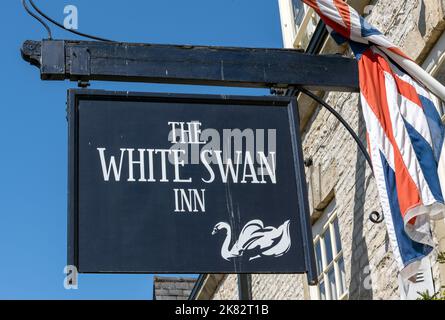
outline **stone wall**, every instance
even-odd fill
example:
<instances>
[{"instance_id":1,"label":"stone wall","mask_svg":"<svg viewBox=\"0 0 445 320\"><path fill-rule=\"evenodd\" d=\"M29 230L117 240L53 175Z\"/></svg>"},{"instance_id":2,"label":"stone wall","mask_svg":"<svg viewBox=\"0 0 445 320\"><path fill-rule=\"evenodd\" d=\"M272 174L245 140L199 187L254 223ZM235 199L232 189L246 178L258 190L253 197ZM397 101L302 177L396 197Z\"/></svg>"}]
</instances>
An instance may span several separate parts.
<instances>
[{"instance_id":1,"label":"stone wall","mask_svg":"<svg viewBox=\"0 0 445 320\"><path fill-rule=\"evenodd\" d=\"M232 274L231 274L229 275L228 275L222 280L213 297L213 299L218 300L237 300L238 298L237 281L237 276Z\"/></svg>"},{"instance_id":2,"label":"stone wall","mask_svg":"<svg viewBox=\"0 0 445 320\"><path fill-rule=\"evenodd\" d=\"M375 182L364 158L347 132L331 114L324 109L317 109L310 118L303 136L304 157L313 159L313 166L307 170L307 177L310 187L310 199L314 221L317 217L316 213L325 206L330 199L335 195L346 271L346 282L349 293L349 299L399 299L400 295L398 288L397 269L386 234L385 224L374 224L367 218L373 210L381 212ZM444 30L445 26L444 16L445 0L380 0L370 2L374 6L367 20L387 35L392 41L400 46L411 57L421 63ZM292 275L252 275L253 299L309 299L306 282L304 276ZM329 93L325 97L328 103L336 108L365 142L365 127L359 104L358 93ZM236 277L230 274L220 285L215 294L214 299L236 298ZM439 267L435 265L434 270L437 281Z\"/></svg>"},{"instance_id":3,"label":"stone wall","mask_svg":"<svg viewBox=\"0 0 445 320\"><path fill-rule=\"evenodd\" d=\"M284 274L280 275L252 275L252 294L254 300L263 300L267 299L276 300L299 300L307 298L307 294L305 290L305 276L301 275L289 275Z\"/></svg>"},{"instance_id":4,"label":"stone wall","mask_svg":"<svg viewBox=\"0 0 445 320\"><path fill-rule=\"evenodd\" d=\"M196 279L187 278L169 277L163 277L155 276L153 282L153 296L154 300L187 300L191 293L192 289L196 283Z\"/></svg>"},{"instance_id":5,"label":"stone wall","mask_svg":"<svg viewBox=\"0 0 445 320\"><path fill-rule=\"evenodd\" d=\"M372 10L367 20L385 34L396 44L403 48L405 52L420 63L424 60L434 44L444 31L445 27L445 0L380 0L372 2L375 6Z\"/></svg>"},{"instance_id":6,"label":"stone wall","mask_svg":"<svg viewBox=\"0 0 445 320\"><path fill-rule=\"evenodd\" d=\"M305 294L305 285L304 276L302 275L280 274L282 275L252 274L252 295L254 300L298 300L308 298ZM238 300L237 275L229 274L221 282L212 299L219 300Z\"/></svg>"},{"instance_id":7,"label":"stone wall","mask_svg":"<svg viewBox=\"0 0 445 320\"><path fill-rule=\"evenodd\" d=\"M346 271L346 281L350 299L365 299L390 298L398 295L396 265L389 250L384 224L374 224L367 218L372 211L381 211L377 198L377 188L371 176L371 171L364 158L347 132L327 110L321 109L314 114L304 135L303 146L305 156L313 159L313 167L321 172L317 174L326 180L320 184L322 196L311 205L320 209L324 209L316 203L325 202L324 198L329 195L331 186L335 197ZM331 93L325 99L336 108L365 143L365 130L364 121L359 108L358 94L344 93Z\"/></svg>"}]
</instances>

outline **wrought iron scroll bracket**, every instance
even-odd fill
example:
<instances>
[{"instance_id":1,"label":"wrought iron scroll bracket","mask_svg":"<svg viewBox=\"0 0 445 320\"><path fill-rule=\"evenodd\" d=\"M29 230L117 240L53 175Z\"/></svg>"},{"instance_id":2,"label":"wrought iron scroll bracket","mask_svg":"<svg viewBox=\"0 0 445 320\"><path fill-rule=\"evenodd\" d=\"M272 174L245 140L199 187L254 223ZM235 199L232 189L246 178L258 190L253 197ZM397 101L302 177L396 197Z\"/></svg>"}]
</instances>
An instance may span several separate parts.
<instances>
[{"instance_id":1,"label":"wrought iron scroll bracket","mask_svg":"<svg viewBox=\"0 0 445 320\"><path fill-rule=\"evenodd\" d=\"M293 88L287 91L287 95L297 95L298 93L302 93L309 97L318 103L325 108L332 114L336 117L349 133L353 139L354 139L372 171L373 173L373 168L371 159L369 154L365 146L361 140L348 123L336 110L322 99L313 93L306 89L301 87L299 88ZM383 222L384 217L382 213L376 211L370 212L369 219L370 221L377 224Z\"/></svg>"}]
</instances>

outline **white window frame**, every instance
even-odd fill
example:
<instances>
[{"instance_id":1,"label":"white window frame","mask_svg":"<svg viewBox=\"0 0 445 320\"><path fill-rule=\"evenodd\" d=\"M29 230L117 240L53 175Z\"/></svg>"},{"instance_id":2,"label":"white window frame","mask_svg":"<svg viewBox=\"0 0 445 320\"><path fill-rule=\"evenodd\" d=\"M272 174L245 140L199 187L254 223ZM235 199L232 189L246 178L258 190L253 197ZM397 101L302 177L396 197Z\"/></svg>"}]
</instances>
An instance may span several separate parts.
<instances>
[{"instance_id":1,"label":"white window frame","mask_svg":"<svg viewBox=\"0 0 445 320\"><path fill-rule=\"evenodd\" d=\"M311 23L317 16L314 10L305 4L303 4L304 11L304 15L302 21L299 26L295 26L295 18L294 16L292 0L279 0L279 7L283 40L284 48L302 48L305 36L314 32L316 25L313 23Z\"/></svg>"},{"instance_id":2,"label":"white window frame","mask_svg":"<svg viewBox=\"0 0 445 320\"><path fill-rule=\"evenodd\" d=\"M327 265L326 256L326 249L324 241L320 242L321 255L322 259L322 271L320 276L319 274L319 279L324 281L326 300L332 300L331 291L328 287L330 284L328 276L329 272L334 268L336 291L336 300L343 300L347 299L349 295L344 276L343 277L343 284L341 281L339 262L343 257L343 262L344 264L343 248L338 251L336 240L334 222L336 219L339 224L335 200L333 200L324 211L323 215L319 219L313 226L313 234L315 235L313 240L314 248L321 238L326 232L330 232L333 260ZM316 300L320 300L321 298L319 285L309 286L309 291L311 299ZM341 287L344 286L344 292L341 292Z\"/></svg>"},{"instance_id":3,"label":"white window frame","mask_svg":"<svg viewBox=\"0 0 445 320\"><path fill-rule=\"evenodd\" d=\"M430 75L435 76L440 69L440 68L445 66L445 31L440 38L431 50L429 54L422 65L422 66ZM443 123L445 123L445 112L444 107L442 107L441 114Z\"/></svg>"}]
</instances>

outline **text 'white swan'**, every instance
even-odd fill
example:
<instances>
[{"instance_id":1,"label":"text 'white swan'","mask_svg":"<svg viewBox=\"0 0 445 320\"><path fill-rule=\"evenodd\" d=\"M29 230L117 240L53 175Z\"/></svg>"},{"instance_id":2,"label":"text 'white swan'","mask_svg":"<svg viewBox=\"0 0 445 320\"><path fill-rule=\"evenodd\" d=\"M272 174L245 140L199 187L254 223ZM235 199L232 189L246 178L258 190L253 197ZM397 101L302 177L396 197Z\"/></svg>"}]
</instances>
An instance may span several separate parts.
<instances>
[{"instance_id":1,"label":"text 'white swan'","mask_svg":"<svg viewBox=\"0 0 445 320\"><path fill-rule=\"evenodd\" d=\"M237 241L229 248L232 238L231 226L225 222L220 222L216 224L211 235L215 235L219 230L226 230L227 234L221 250L222 257L226 260L233 258L242 256L245 254L250 256L249 261L259 258L263 256L279 257L288 252L291 246L291 240L289 230L290 220L285 221L280 227L276 228L271 226L265 227L261 220L256 219L250 221L245 225L240 234Z\"/></svg>"}]
</instances>

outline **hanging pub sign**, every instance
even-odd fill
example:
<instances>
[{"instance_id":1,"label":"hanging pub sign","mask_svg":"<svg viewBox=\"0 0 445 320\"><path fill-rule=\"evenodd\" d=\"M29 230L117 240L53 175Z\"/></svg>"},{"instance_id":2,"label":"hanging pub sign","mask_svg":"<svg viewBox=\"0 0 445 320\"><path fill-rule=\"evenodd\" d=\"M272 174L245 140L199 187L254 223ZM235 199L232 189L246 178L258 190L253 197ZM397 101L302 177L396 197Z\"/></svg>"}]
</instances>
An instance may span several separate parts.
<instances>
[{"instance_id":1,"label":"hanging pub sign","mask_svg":"<svg viewBox=\"0 0 445 320\"><path fill-rule=\"evenodd\" d=\"M295 100L284 97L248 97L135 93L86 90L70 90L68 96L69 144L69 221L68 260L82 273L301 273L313 270L312 240L308 215L304 174L302 164L297 110Z\"/></svg>"}]
</instances>

